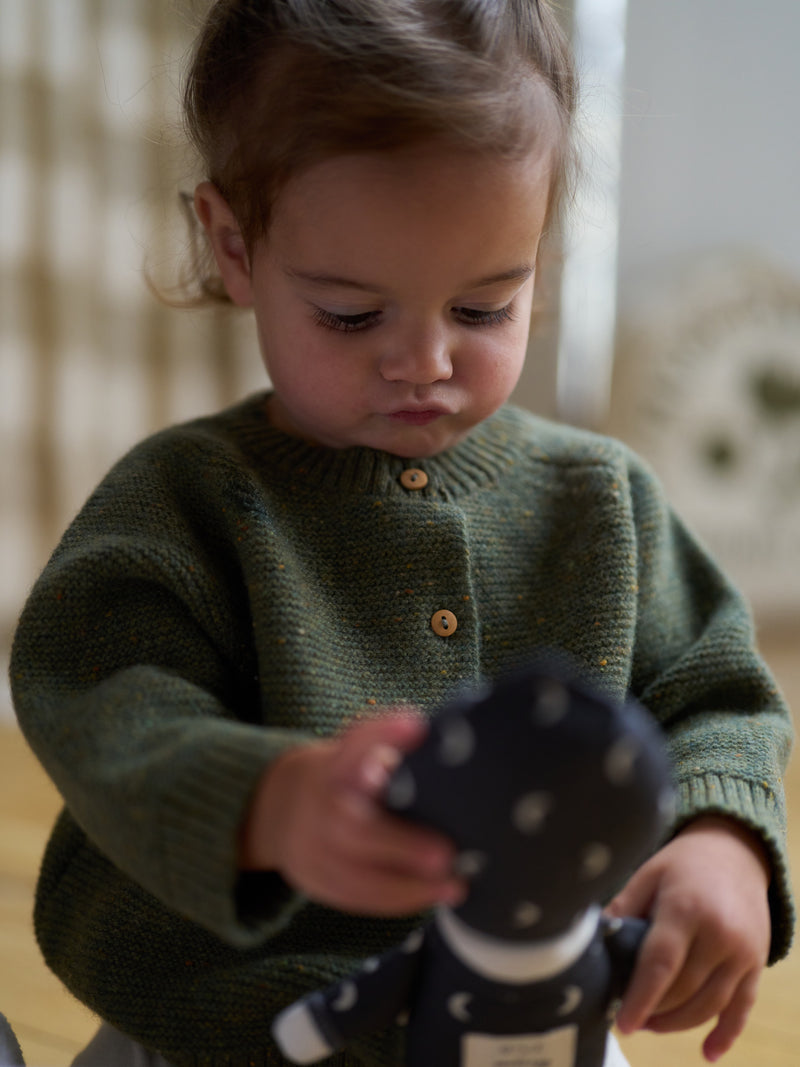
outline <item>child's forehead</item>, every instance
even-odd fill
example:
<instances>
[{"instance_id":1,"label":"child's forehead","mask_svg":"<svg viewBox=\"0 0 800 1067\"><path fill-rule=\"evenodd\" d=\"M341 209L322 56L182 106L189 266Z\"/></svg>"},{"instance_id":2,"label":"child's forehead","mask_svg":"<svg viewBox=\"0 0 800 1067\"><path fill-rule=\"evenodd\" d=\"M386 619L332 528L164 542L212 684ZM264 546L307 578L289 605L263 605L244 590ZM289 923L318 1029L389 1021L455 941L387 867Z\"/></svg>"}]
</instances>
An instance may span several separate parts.
<instances>
[{"instance_id":1,"label":"child's forehead","mask_svg":"<svg viewBox=\"0 0 800 1067\"><path fill-rule=\"evenodd\" d=\"M533 263L546 214L550 184L549 159L539 150L508 160L472 151L458 151L438 145L423 145L400 151L356 153L331 157L290 180L275 203L265 244L294 267L312 271L352 262L356 268L365 257L386 280L425 250L421 274L456 274L463 281Z\"/></svg>"},{"instance_id":2,"label":"child's forehead","mask_svg":"<svg viewBox=\"0 0 800 1067\"><path fill-rule=\"evenodd\" d=\"M275 206L278 210L282 203L302 201L330 206L352 193L357 199L367 193L372 198L385 194L389 197L411 203L436 190L490 195L494 192L506 191L510 185L546 194L551 181L553 151L550 147L537 144L512 156L504 156L462 147L439 141L427 141L385 151L357 151L335 154L317 162L289 177L277 198Z\"/></svg>"}]
</instances>

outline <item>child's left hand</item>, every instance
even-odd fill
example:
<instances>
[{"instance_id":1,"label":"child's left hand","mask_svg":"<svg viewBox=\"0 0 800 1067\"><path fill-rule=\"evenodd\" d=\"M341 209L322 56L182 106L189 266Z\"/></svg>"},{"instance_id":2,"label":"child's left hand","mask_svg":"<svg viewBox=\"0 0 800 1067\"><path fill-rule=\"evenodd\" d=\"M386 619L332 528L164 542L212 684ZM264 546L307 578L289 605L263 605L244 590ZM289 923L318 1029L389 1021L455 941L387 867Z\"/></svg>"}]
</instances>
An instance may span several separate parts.
<instances>
[{"instance_id":1,"label":"child's left hand","mask_svg":"<svg viewBox=\"0 0 800 1067\"><path fill-rule=\"evenodd\" d=\"M610 915L648 917L652 922L616 1023L623 1035L644 1028L661 1033L693 1028L716 1016L718 1022L703 1044L704 1057L713 1063L729 1050L745 1025L769 951L771 927L767 896L771 870L762 843L744 825L723 817L704 816L688 824L676 837L644 864L608 906Z\"/></svg>"}]
</instances>

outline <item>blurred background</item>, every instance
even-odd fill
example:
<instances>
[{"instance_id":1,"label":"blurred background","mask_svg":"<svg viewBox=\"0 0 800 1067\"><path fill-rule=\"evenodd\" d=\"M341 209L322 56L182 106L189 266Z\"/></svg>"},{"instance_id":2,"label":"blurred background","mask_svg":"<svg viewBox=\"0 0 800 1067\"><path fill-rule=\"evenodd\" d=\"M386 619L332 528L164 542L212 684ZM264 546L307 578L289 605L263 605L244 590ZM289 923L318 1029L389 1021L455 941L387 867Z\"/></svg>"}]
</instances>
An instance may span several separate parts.
<instances>
[{"instance_id":1,"label":"blurred background","mask_svg":"<svg viewBox=\"0 0 800 1067\"><path fill-rule=\"evenodd\" d=\"M583 80L582 133L587 175L569 222L549 241L528 361L514 399L538 413L618 435L650 459L676 505L743 586L754 606L763 648L791 700L800 701L800 144L794 113L800 96L800 4L795 0L563 0L559 9L576 43ZM38 860L59 800L15 731L5 678L9 640L28 589L72 515L115 459L144 435L177 420L215 410L265 383L247 316L170 309L151 295L148 275L165 288L178 279L187 243L178 197L201 177L183 144L178 107L183 62L208 0L0 0L0 664L0 1004L19 1032L31 1063L68 1064L95 1022L66 996L38 958L30 925L30 905ZM799 966L794 957L765 980L766 991L732 1063L782 1067L797 1063ZM694 1034L662 1041L634 1038L637 1067L701 1063ZM800 862L800 838L790 817L790 848ZM795 817L800 782L789 781Z\"/></svg>"},{"instance_id":2,"label":"blurred background","mask_svg":"<svg viewBox=\"0 0 800 1067\"><path fill-rule=\"evenodd\" d=\"M10 634L30 583L51 552L62 529L112 462L138 439L168 423L223 406L264 382L246 318L177 311L163 306L148 289L148 275L167 286L176 282L187 237L179 207L179 192L195 189L194 163L183 145L179 113L181 69L204 4L166 0L0 0L0 458L0 654L5 665ZM0 718L10 715L4 668Z\"/></svg>"}]
</instances>

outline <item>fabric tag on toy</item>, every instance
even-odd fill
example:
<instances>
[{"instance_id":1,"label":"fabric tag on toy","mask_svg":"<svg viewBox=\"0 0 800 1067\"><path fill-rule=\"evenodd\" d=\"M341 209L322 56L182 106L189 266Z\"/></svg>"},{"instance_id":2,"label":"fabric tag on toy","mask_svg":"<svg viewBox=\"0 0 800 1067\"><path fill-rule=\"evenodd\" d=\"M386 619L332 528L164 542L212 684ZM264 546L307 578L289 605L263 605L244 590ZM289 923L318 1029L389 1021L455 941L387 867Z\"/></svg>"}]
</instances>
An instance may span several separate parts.
<instances>
[{"instance_id":1,"label":"fabric tag on toy","mask_svg":"<svg viewBox=\"0 0 800 1067\"><path fill-rule=\"evenodd\" d=\"M515 1035L503 1036L467 1033L462 1036L462 1067L575 1067L577 1027L569 1026L541 1034Z\"/></svg>"}]
</instances>

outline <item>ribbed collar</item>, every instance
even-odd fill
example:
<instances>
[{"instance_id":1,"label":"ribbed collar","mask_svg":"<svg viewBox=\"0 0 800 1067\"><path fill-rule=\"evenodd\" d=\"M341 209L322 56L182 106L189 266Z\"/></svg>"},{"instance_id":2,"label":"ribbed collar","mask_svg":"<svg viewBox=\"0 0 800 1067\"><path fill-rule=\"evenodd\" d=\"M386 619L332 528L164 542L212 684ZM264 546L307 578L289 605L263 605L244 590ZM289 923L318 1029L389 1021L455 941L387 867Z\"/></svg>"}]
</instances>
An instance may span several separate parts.
<instances>
[{"instance_id":1,"label":"ribbed collar","mask_svg":"<svg viewBox=\"0 0 800 1067\"><path fill-rule=\"evenodd\" d=\"M417 467L425 471L431 479L429 487L419 492L434 497L453 497L495 484L520 456L519 444L521 423L535 418L507 405L477 427L463 442L435 456L417 459L399 457L363 446L338 450L315 445L288 435L272 426L266 413L267 392L262 392L215 417L246 451L255 465L269 473L269 479L359 493L380 495L397 489L399 475L407 468Z\"/></svg>"}]
</instances>

